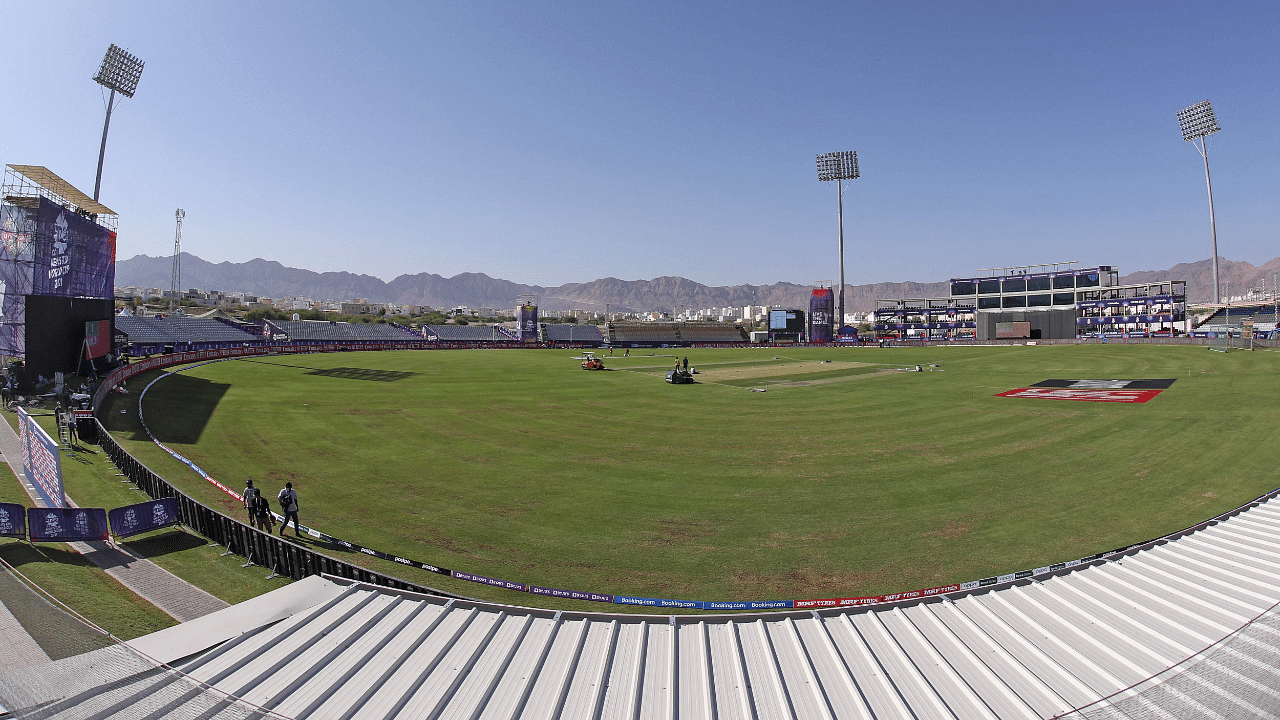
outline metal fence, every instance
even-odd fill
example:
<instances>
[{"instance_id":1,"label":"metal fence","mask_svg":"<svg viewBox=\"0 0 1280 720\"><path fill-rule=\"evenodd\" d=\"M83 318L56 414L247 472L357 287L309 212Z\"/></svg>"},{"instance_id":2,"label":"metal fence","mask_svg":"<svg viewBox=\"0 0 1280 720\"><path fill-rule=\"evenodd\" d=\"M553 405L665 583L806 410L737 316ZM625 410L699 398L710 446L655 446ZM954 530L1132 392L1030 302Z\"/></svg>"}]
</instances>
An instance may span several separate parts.
<instances>
[{"instance_id":1,"label":"metal fence","mask_svg":"<svg viewBox=\"0 0 1280 720\"><path fill-rule=\"evenodd\" d=\"M178 499L180 523L255 564L271 570L276 574L297 580L310 575L328 574L370 584L444 597L466 599L466 597L380 573L332 557L251 527L202 504L182 493L128 452L95 420L98 441L107 455L121 472L142 491L154 499L173 498Z\"/></svg>"}]
</instances>

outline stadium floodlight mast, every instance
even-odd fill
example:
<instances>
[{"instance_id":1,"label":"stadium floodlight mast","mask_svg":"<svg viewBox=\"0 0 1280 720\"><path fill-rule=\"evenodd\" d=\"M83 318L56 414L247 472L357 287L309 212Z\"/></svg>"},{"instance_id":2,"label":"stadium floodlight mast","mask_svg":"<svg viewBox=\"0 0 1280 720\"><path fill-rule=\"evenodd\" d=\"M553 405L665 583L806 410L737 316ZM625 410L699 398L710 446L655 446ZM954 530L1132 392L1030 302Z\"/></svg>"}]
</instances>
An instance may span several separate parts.
<instances>
[{"instance_id":1,"label":"stadium floodlight mast","mask_svg":"<svg viewBox=\"0 0 1280 720\"><path fill-rule=\"evenodd\" d=\"M844 249L842 200L844 189L842 184L843 180L852 180L860 177L857 155L856 151L836 151L828 153L818 154L816 158L817 172L819 180L824 182L833 180L837 181L838 193L839 253L839 266L840 284L836 326L837 330L843 326L845 315L844 294L845 290Z\"/></svg>"},{"instance_id":2,"label":"stadium floodlight mast","mask_svg":"<svg viewBox=\"0 0 1280 720\"><path fill-rule=\"evenodd\" d=\"M108 130L116 92L131 98L135 91L145 63L115 44L111 44L94 79L98 83L111 91L108 101L97 169L93 199L99 200L102 173Z\"/></svg>"},{"instance_id":3,"label":"stadium floodlight mast","mask_svg":"<svg viewBox=\"0 0 1280 720\"><path fill-rule=\"evenodd\" d=\"M1205 100L1179 111L1177 115L1184 142L1191 142L1203 157L1209 201L1212 244L1212 267L1215 305L1221 303L1217 241L1212 192L1207 154L1207 136L1220 130L1209 101ZM1200 144L1194 143L1199 138Z\"/></svg>"}]
</instances>

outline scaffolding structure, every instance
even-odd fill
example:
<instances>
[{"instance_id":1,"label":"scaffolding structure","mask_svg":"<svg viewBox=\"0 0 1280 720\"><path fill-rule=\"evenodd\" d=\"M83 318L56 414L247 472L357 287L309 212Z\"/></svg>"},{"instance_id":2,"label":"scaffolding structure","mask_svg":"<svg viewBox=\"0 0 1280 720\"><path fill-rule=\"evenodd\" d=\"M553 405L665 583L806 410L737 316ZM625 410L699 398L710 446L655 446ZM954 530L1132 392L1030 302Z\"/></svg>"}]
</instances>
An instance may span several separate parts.
<instances>
[{"instance_id":1,"label":"scaffolding structure","mask_svg":"<svg viewBox=\"0 0 1280 720\"><path fill-rule=\"evenodd\" d=\"M5 175L0 191L4 204L31 209L37 209L41 196L113 232L117 230L118 216L114 211L88 196L54 173L42 166L8 164L5 169Z\"/></svg>"}]
</instances>

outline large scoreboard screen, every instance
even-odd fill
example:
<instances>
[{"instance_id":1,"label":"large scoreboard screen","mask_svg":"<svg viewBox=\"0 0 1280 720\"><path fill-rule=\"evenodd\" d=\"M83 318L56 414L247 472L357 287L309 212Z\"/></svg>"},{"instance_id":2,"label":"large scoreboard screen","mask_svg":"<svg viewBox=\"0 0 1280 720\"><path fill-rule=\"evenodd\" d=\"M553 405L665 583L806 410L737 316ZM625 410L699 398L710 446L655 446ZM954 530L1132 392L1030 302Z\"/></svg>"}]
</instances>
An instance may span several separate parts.
<instances>
[{"instance_id":1,"label":"large scoreboard screen","mask_svg":"<svg viewBox=\"0 0 1280 720\"><path fill-rule=\"evenodd\" d=\"M769 310L769 332L796 333L803 333L805 329L805 313L801 310Z\"/></svg>"}]
</instances>

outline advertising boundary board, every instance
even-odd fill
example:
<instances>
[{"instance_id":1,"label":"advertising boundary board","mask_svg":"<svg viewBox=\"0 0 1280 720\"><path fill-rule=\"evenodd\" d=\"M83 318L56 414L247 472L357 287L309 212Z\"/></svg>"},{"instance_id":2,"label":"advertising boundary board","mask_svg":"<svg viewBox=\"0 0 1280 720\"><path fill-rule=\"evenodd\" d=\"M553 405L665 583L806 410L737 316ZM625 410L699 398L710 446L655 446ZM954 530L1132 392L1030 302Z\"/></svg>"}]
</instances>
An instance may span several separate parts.
<instances>
[{"instance_id":1,"label":"advertising boundary board","mask_svg":"<svg viewBox=\"0 0 1280 720\"><path fill-rule=\"evenodd\" d=\"M22 539L26 537L26 506L14 503L0 503L0 537L12 537Z\"/></svg>"},{"instance_id":2,"label":"advertising boundary board","mask_svg":"<svg viewBox=\"0 0 1280 720\"><path fill-rule=\"evenodd\" d=\"M109 534L106 510L101 508L27 508L28 534L30 542L62 542L108 540Z\"/></svg>"},{"instance_id":3,"label":"advertising boundary board","mask_svg":"<svg viewBox=\"0 0 1280 720\"><path fill-rule=\"evenodd\" d=\"M111 533L118 538L128 537L161 528L180 524L178 501L174 498L163 498L112 509L107 512Z\"/></svg>"},{"instance_id":4,"label":"advertising boundary board","mask_svg":"<svg viewBox=\"0 0 1280 720\"><path fill-rule=\"evenodd\" d=\"M1119 556L1132 551L1174 538L1198 528L1211 524L1280 493L1277 488L1237 508L1174 533L1081 558L981 579L917 590L873 596L785 600L748 600L714 601L654 598L549 588L490 577L405 558L345 541L300 524L299 529L314 538L357 552L461 580L531 594L633 606L724 611L742 611L788 609L823 609L886 604L1007 585L1031 578L1043 577ZM240 494L214 479L193 463L157 440L147 427L139 398L139 419L145 431L154 444L233 498L240 499ZM200 363L168 372L154 379L143 391L142 396L157 382L178 372L229 358Z\"/></svg>"},{"instance_id":5,"label":"advertising boundary board","mask_svg":"<svg viewBox=\"0 0 1280 720\"><path fill-rule=\"evenodd\" d=\"M31 485L47 506L60 508L66 506L60 460L60 447L24 408L19 407L17 411L23 470Z\"/></svg>"}]
</instances>

